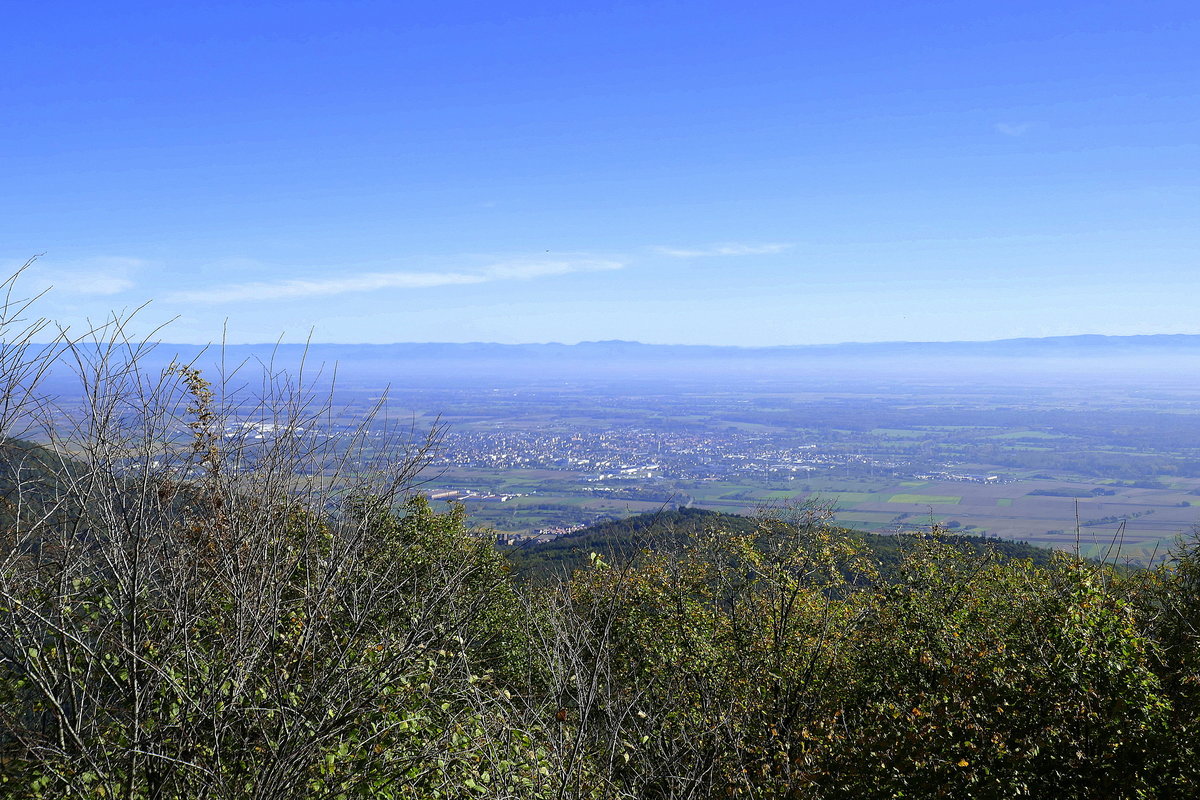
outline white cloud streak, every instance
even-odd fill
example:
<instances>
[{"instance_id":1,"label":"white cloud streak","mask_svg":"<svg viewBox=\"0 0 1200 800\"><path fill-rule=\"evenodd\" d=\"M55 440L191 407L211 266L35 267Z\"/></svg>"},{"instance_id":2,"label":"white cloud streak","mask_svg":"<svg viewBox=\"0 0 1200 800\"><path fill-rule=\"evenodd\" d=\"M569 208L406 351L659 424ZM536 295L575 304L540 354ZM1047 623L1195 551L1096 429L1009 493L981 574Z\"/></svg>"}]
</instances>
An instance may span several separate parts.
<instances>
[{"instance_id":1,"label":"white cloud streak","mask_svg":"<svg viewBox=\"0 0 1200 800\"><path fill-rule=\"evenodd\" d=\"M1033 123L1027 122L1014 123L1006 122L1002 122L995 125L996 130L1003 135L1011 137L1019 137L1024 135L1033 127Z\"/></svg>"},{"instance_id":2,"label":"white cloud streak","mask_svg":"<svg viewBox=\"0 0 1200 800\"><path fill-rule=\"evenodd\" d=\"M764 255L781 253L793 246L787 243L768 243L755 245L736 243L731 243L704 248L689 249L658 246L653 249L660 254L676 258L687 258L723 256Z\"/></svg>"},{"instance_id":3,"label":"white cloud streak","mask_svg":"<svg viewBox=\"0 0 1200 800\"><path fill-rule=\"evenodd\" d=\"M122 257L96 257L77 261L59 262L49 258L41 258L34 262L22 278L21 282L36 292L50 290L57 294L111 296L128 290L136 286L129 274L144 268L147 263L141 259ZM15 268L3 268L6 275L15 272Z\"/></svg>"},{"instance_id":4,"label":"white cloud streak","mask_svg":"<svg viewBox=\"0 0 1200 800\"><path fill-rule=\"evenodd\" d=\"M611 271L623 268L626 264L616 261L584 259L576 260L515 261L496 263L480 270L447 272L418 271L367 272L342 277L319 279L290 279L272 282L251 282L175 292L166 297L169 302L215 304L246 301L265 301L310 298L395 289L421 289L448 286L480 284L498 281L525 280L585 272Z\"/></svg>"}]
</instances>

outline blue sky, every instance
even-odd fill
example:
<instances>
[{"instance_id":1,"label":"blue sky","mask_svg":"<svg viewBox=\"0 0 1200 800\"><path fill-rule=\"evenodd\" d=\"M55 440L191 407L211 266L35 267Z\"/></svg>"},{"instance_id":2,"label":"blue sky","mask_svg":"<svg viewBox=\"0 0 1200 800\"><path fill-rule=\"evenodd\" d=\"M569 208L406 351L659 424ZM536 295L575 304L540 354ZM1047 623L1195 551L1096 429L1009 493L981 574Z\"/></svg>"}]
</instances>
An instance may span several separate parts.
<instances>
[{"instance_id":1,"label":"blue sky","mask_svg":"<svg viewBox=\"0 0 1200 800\"><path fill-rule=\"evenodd\" d=\"M305 340L340 342L451 341L543 342L623 338L650 342L758 345L890 340L988 339L1081 333L1200 333L1200 6L1190 2L486 3L339 2L25 3L6 8L0 63L0 267L44 253L23 283L29 291L54 285L39 310L73 327L138 307L135 329L173 320L161 337L183 342Z\"/></svg>"}]
</instances>

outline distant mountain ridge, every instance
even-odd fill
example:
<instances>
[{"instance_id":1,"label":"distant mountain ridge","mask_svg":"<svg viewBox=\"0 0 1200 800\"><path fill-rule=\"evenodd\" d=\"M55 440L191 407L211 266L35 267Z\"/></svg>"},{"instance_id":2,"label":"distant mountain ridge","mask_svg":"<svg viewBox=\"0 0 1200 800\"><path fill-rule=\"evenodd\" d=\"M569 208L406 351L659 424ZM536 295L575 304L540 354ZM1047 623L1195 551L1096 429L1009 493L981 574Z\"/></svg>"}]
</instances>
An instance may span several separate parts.
<instances>
[{"instance_id":1,"label":"distant mountain ridge","mask_svg":"<svg viewBox=\"0 0 1200 800\"><path fill-rule=\"evenodd\" d=\"M975 341L926 341L850 342L831 344L761 346L648 344L624 340L585 341L575 344L547 343L506 344L481 342L442 343L340 344L332 343L240 344L223 346L226 356L296 358L306 353L320 360L330 356L353 359L535 359L590 358L636 360L705 358L878 357L917 355L979 357L1073 357L1127 355L1200 355L1200 334L1160 334L1117 336L1086 334L1081 335ZM206 347L189 344L160 343L159 351L170 351L184 357L199 355ZM206 348L213 353L219 349L216 345Z\"/></svg>"},{"instance_id":2,"label":"distant mountain ridge","mask_svg":"<svg viewBox=\"0 0 1200 800\"><path fill-rule=\"evenodd\" d=\"M485 387L592 382L629 386L641 384L742 387L751 382L812 382L817 379L916 381L929 379L962 384L975 379L1013 381L1019 374L1050 382L1106 381L1115 385L1148 385L1146 381L1187 382L1200 373L1200 334L1159 334L1131 336L1080 335L986 341L881 342L761 347L647 344L623 340L589 341L576 344L422 343L368 344L242 344L207 347L189 344L162 343L137 355L142 370L159 371L174 361L193 364L210 376L237 373L250 382L259 364L324 382L336 378L336 384L381 389L387 386L464 386ZM69 360L57 371L67 385L71 372Z\"/></svg>"}]
</instances>

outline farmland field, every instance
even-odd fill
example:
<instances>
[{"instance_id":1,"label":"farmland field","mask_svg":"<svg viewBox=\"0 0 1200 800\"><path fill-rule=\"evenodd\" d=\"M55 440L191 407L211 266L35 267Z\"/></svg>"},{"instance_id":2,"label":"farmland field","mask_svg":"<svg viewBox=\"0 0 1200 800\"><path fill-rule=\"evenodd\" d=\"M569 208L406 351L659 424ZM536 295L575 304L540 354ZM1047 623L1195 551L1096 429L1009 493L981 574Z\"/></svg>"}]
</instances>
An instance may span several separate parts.
<instances>
[{"instance_id":1,"label":"farmland field","mask_svg":"<svg viewBox=\"0 0 1200 800\"><path fill-rule=\"evenodd\" d=\"M838 524L873 532L925 529L934 524L984 535L1067 549L1077 546L1091 554L1107 550L1117 541L1121 554L1135 559L1166 550L1177 535L1190 529L1197 521L1194 491L1200 491L1200 478L1176 489L1123 488L1111 495L1082 497L1040 496L1029 492L1092 490L1099 484L1046 480L1013 481L998 485L931 483L924 494L905 493L900 481L860 479L843 480L840 487L795 486L790 490L766 481L723 482L717 486L679 481L672 492L653 499L622 497L620 492L579 492L568 475L557 474L552 482L529 473L520 481L506 481L505 490L522 494L504 499L461 498L477 524L518 532L555 524L581 524L598 519L688 505L736 513L753 514L811 502L831 509ZM459 486L491 486L496 476L487 472L459 471L455 479Z\"/></svg>"},{"instance_id":2,"label":"farmland field","mask_svg":"<svg viewBox=\"0 0 1200 800\"><path fill-rule=\"evenodd\" d=\"M893 495L887 500L888 503L901 504L914 504L947 505L957 504L962 501L962 497L954 495L934 495L901 493Z\"/></svg>"}]
</instances>

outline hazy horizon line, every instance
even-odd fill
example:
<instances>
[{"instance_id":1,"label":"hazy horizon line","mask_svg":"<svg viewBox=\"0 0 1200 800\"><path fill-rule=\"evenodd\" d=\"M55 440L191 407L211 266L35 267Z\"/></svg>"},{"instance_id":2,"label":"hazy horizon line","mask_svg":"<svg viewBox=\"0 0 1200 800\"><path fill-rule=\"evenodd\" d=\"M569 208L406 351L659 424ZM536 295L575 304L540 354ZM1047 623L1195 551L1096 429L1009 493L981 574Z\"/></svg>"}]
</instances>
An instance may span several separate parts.
<instances>
[{"instance_id":1,"label":"hazy horizon line","mask_svg":"<svg viewBox=\"0 0 1200 800\"><path fill-rule=\"evenodd\" d=\"M440 340L375 342L361 341L302 341L190 342L163 340L155 340L146 342L156 346L180 346L205 348L234 347L270 347L321 346L362 347L417 346L456 346L537 347L542 346L573 347L588 345L628 345L652 347L697 348L715 348L749 350L777 350L872 345L919 345L986 344L1074 340L1099 340L1200 339L1200 333L1107 334L1095 333L1083 333L984 339L904 340L900 339L874 340L859 340L790 344L756 344L646 342L621 338L599 339L588 339L570 342L552 340L544 341L503 342L479 340L455 341Z\"/></svg>"}]
</instances>

